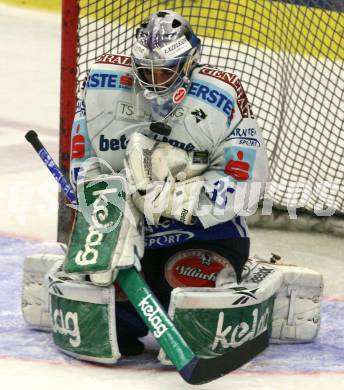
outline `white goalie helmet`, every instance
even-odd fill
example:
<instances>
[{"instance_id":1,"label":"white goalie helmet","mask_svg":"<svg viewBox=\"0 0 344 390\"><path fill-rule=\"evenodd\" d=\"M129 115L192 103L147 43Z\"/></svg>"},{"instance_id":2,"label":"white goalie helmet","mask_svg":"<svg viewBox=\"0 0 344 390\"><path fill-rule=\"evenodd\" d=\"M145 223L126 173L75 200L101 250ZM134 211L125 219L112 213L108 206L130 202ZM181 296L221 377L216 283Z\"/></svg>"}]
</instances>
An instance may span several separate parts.
<instances>
[{"instance_id":1,"label":"white goalie helmet","mask_svg":"<svg viewBox=\"0 0 344 390\"><path fill-rule=\"evenodd\" d=\"M149 100L153 100L158 97L163 97L165 102L169 98L175 105L180 99L180 95L185 94L190 82L190 75L199 58L201 40L194 34L190 25L183 17L171 11L159 11L151 16L143 22L136 32L136 38L131 53L133 70L136 82L143 91L144 97Z\"/></svg>"}]
</instances>

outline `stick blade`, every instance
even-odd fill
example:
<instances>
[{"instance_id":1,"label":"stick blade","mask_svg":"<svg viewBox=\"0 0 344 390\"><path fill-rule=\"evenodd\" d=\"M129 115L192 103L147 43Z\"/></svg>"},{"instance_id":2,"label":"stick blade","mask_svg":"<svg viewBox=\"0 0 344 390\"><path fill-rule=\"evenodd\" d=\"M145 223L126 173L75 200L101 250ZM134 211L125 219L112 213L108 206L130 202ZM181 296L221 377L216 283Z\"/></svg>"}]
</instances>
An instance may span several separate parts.
<instances>
[{"instance_id":1,"label":"stick blade","mask_svg":"<svg viewBox=\"0 0 344 390\"><path fill-rule=\"evenodd\" d=\"M215 358L201 358L196 356L185 366L179 371L184 380L189 383L195 385L206 383L221 377L235 370L248 362L261 352L266 349L269 344L269 332L267 330L253 339L246 342L240 346L227 352L227 353Z\"/></svg>"}]
</instances>

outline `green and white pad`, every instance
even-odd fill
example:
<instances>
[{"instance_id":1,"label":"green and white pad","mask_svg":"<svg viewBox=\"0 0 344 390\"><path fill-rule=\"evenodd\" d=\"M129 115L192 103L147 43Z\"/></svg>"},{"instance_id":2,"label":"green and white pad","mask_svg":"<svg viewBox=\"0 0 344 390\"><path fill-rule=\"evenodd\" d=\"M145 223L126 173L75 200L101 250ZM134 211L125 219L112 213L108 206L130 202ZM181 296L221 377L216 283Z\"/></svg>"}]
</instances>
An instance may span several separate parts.
<instances>
[{"instance_id":1,"label":"green and white pad","mask_svg":"<svg viewBox=\"0 0 344 390\"><path fill-rule=\"evenodd\" d=\"M231 348L235 348L267 331L271 334L273 309L276 292L281 288L284 274L266 264L258 265L250 272L246 282L239 285L231 283L229 287L211 288L177 288L172 291L169 309L169 315L187 343L196 355L210 358L224 354ZM160 350L158 358L164 364L171 364L163 350Z\"/></svg>"},{"instance_id":2,"label":"green and white pad","mask_svg":"<svg viewBox=\"0 0 344 390\"><path fill-rule=\"evenodd\" d=\"M93 179L89 179L78 183L78 199L79 205L76 219L72 231L64 268L67 273L89 274L92 282L98 285L110 285L116 277L118 270L134 266L140 271L140 260L144 252L144 236L142 215L136 210L127 194L127 188L126 179L119 175L104 175Z\"/></svg>"},{"instance_id":3,"label":"green and white pad","mask_svg":"<svg viewBox=\"0 0 344 390\"><path fill-rule=\"evenodd\" d=\"M53 336L53 340L56 346L63 352L76 358L89 361L110 364L116 363L121 356L119 352L117 341L115 317L115 290L113 286L105 287L96 286L84 280L83 275L73 276L68 275L59 267L55 267L48 273L49 286L48 288Z\"/></svg>"}]
</instances>

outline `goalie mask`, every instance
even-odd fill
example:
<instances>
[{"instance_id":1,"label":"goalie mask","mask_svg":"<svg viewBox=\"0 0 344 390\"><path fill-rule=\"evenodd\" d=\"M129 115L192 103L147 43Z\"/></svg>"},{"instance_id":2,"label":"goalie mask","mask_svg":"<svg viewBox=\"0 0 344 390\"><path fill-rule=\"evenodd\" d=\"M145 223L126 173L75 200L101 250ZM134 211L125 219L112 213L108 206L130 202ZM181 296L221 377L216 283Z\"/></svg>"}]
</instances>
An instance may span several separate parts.
<instances>
[{"instance_id":1,"label":"goalie mask","mask_svg":"<svg viewBox=\"0 0 344 390\"><path fill-rule=\"evenodd\" d=\"M181 16L171 11L159 11L151 16L143 22L136 32L136 39L133 46L131 54L136 87L143 93L144 98L151 101L154 109L154 105L159 105L163 110L162 115L172 111L175 105L181 102L185 96L190 82L190 75L199 57L200 45L200 41L193 32L188 22Z\"/></svg>"}]
</instances>

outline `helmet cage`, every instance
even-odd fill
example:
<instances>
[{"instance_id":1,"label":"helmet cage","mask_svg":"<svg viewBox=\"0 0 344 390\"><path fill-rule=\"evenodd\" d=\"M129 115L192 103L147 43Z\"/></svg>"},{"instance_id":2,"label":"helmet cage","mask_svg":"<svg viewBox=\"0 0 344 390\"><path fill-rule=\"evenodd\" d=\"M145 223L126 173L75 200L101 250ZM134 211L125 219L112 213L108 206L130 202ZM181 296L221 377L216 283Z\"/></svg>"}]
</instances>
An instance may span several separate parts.
<instances>
[{"instance_id":1,"label":"helmet cage","mask_svg":"<svg viewBox=\"0 0 344 390\"><path fill-rule=\"evenodd\" d=\"M194 61L194 53L192 54L167 60L165 59L141 59L133 58L133 72L141 88L153 92L159 96L164 96L170 93L176 89L182 84L183 80L190 72L191 66ZM155 80L157 71L164 72L166 76L159 83Z\"/></svg>"}]
</instances>

